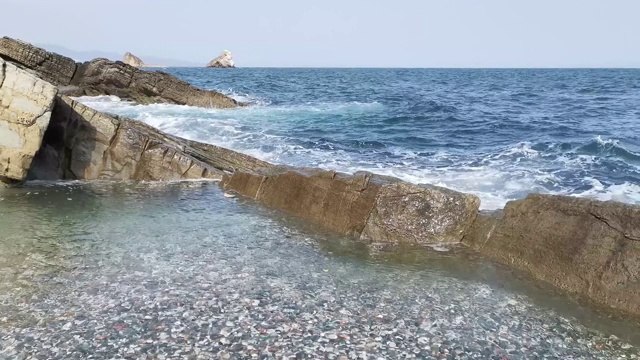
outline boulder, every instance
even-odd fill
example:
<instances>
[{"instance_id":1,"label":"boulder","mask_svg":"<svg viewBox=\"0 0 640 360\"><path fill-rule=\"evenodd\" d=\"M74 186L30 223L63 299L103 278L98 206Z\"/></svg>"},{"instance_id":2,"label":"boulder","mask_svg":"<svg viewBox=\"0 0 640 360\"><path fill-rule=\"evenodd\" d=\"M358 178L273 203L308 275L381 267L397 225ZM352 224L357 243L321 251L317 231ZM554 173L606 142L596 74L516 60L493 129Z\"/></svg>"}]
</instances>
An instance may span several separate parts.
<instances>
[{"instance_id":1,"label":"boulder","mask_svg":"<svg viewBox=\"0 0 640 360\"><path fill-rule=\"evenodd\" d=\"M13 64L0 59L0 177L19 181L25 178L36 153L40 148L46 130L49 123L54 101L57 91L54 86L17 67Z\"/></svg>"},{"instance_id":2,"label":"boulder","mask_svg":"<svg viewBox=\"0 0 640 360\"><path fill-rule=\"evenodd\" d=\"M126 52L123 58L124 63L134 67L145 67L145 63L138 57L134 55L129 52Z\"/></svg>"},{"instance_id":3,"label":"boulder","mask_svg":"<svg viewBox=\"0 0 640 360\"><path fill-rule=\"evenodd\" d=\"M479 198L438 187L427 187L409 184L398 179L362 172L349 175L326 170L274 167L268 171L257 173L236 172L223 178L223 186L226 190L233 191L253 199L269 207L275 208L341 234L372 242L423 244L460 242L474 220L479 206Z\"/></svg>"},{"instance_id":4,"label":"boulder","mask_svg":"<svg viewBox=\"0 0 640 360\"><path fill-rule=\"evenodd\" d=\"M479 198L440 187L432 186L420 186L396 180L382 186L377 196L375 205L368 219L361 238L378 242L401 242L417 244L448 243L456 243L460 242L476 217L480 203Z\"/></svg>"},{"instance_id":5,"label":"boulder","mask_svg":"<svg viewBox=\"0 0 640 360\"><path fill-rule=\"evenodd\" d=\"M166 103L213 108L232 108L240 105L237 101L219 92L199 89L165 72L145 71L121 62L115 62L104 59L97 59L81 64L77 64L71 59L14 39L6 37L0 39L0 57L16 63L25 68L34 72L41 78L57 86L60 94L75 96L115 95L127 100L145 104L150 103Z\"/></svg>"},{"instance_id":6,"label":"boulder","mask_svg":"<svg viewBox=\"0 0 640 360\"><path fill-rule=\"evenodd\" d=\"M225 171L236 169L252 170L270 166L269 164L242 154L210 145L196 143L163 133L156 129L137 121L98 112L66 96L57 96L54 110L40 150L34 159L28 178L32 180L92 180L96 179L115 180L165 180L206 178L221 179Z\"/></svg>"},{"instance_id":7,"label":"boulder","mask_svg":"<svg viewBox=\"0 0 640 360\"><path fill-rule=\"evenodd\" d=\"M209 62L206 66L206 67L217 68L235 68L235 63L232 56L231 52L227 50L224 50L222 54Z\"/></svg>"},{"instance_id":8,"label":"boulder","mask_svg":"<svg viewBox=\"0 0 640 360\"><path fill-rule=\"evenodd\" d=\"M569 292L581 295L594 302L640 315L640 233L640 207L616 202L605 202L565 196L539 195L529 195L526 199L509 202L502 212L479 215L463 241L481 253L499 262L526 272L535 278L552 284Z\"/></svg>"},{"instance_id":9,"label":"boulder","mask_svg":"<svg viewBox=\"0 0 640 360\"><path fill-rule=\"evenodd\" d=\"M218 92L198 89L183 81L165 72L155 71L144 71L121 62L115 62L105 59L96 59L80 65L71 83L77 90L74 95L115 95L121 98L132 100L140 104L157 103L167 103L212 108L230 108L239 106L238 102L231 98Z\"/></svg>"},{"instance_id":10,"label":"boulder","mask_svg":"<svg viewBox=\"0 0 640 360\"><path fill-rule=\"evenodd\" d=\"M73 59L53 53L18 40L7 37L0 38L0 57L20 65L37 73L40 78L54 85L68 85L73 77L77 67L76 63Z\"/></svg>"}]
</instances>

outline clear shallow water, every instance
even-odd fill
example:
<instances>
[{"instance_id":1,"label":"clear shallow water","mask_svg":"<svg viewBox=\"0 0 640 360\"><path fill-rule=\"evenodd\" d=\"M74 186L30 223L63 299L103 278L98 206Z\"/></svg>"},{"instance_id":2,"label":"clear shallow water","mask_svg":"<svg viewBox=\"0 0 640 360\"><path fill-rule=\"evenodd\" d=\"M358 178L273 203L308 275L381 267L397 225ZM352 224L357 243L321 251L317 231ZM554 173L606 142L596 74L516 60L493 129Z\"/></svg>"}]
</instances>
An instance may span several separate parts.
<instances>
[{"instance_id":1,"label":"clear shallow water","mask_svg":"<svg viewBox=\"0 0 640 360\"><path fill-rule=\"evenodd\" d=\"M475 70L417 69L237 69L233 70L177 68L166 70L197 86L222 91L253 106L230 110L211 110L169 105L134 106L109 97L80 99L92 107L138 119L174 134L235 149L269 161L293 165L316 166L344 171L368 170L399 177L412 182L434 184L480 195L483 209L501 208L507 200L522 198L529 192L568 194L635 203L640 203L640 70Z\"/></svg>"},{"instance_id":2,"label":"clear shallow water","mask_svg":"<svg viewBox=\"0 0 640 360\"><path fill-rule=\"evenodd\" d=\"M245 200L225 198L215 183L189 182L185 183L99 183L31 184L23 188L0 190L0 358L84 359L89 358L189 358L281 358L285 355L300 358L438 358L457 359L482 358L629 359L637 357L640 332L637 323L611 320L523 280L497 266L459 250L443 253L407 248L384 251L370 249L351 240L322 233Z\"/></svg>"}]
</instances>

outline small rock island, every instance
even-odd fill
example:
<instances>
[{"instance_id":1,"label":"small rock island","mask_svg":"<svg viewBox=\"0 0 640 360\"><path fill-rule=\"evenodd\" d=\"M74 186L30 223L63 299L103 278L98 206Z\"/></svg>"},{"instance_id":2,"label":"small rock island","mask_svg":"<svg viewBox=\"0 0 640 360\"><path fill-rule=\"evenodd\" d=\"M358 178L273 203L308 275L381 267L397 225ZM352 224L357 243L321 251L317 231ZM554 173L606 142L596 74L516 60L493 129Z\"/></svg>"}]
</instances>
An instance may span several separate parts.
<instances>
[{"instance_id":1,"label":"small rock island","mask_svg":"<svg viewBox=\"0 0 640 360\"><path fill-rule=\"evenodd\" d=\"M147 67L147 66L142 59L136 56L129 52L125 53L125 54L123 58L123 62L126 64L136 67Z\"/></svg>"},{"instance_id":2,"label":"small rock island","mask_svg":"<svg viewBox=\"0 0 640 360\"><path fill-rule=\"evenodd\" d=\"M224 50L221 55L217 57L211 61L206 65L206 67L213 68L235 68L235 63L233 59L232 54L229 50Z\"/></svg>"}]
</instances>

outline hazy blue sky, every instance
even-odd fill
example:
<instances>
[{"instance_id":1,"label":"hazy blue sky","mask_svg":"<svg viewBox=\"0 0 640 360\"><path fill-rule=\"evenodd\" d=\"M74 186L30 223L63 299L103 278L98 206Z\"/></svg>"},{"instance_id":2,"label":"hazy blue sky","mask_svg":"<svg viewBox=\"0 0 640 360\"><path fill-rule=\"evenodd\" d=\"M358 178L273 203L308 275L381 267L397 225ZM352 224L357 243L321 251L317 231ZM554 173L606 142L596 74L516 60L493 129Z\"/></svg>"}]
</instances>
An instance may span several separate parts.
<instances>
[{"instance_id":1,"label":"hazy blue sky","mask_svg":"<svg viewBox=\"0 0 640 360\"><path fill-rule=\"evenodd\" d=\"M0 0L1 17L0 33L35 43L61 45L74 50L98 50L119 53L130 51L135 54L186 60L204 64L224 49L232 50L238 66L453 67L640 67L640 0L316 0L175 0Z\"/></svg>"}]
</instances>

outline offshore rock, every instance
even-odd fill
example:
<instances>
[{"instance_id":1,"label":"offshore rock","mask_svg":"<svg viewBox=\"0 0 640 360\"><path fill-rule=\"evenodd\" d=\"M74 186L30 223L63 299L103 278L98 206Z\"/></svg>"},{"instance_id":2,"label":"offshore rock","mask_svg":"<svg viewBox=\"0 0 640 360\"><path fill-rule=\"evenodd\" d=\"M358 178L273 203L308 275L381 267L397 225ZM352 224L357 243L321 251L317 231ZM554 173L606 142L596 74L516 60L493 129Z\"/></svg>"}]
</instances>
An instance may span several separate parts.
<instances>
[{"instance_id":1,"label":"offshore rock","mask_svg":"<svg viewBox=\"0 0 640 360\"><path fill-rule=\"evenodd\" d=\"M0 177L6 181L10 179L20 181L25 178L36 153L40 148L45 132L49 123L55 97L58 90L52 85L19 68L13 64L0 59Z\"/></svg>"},{"instance_id":2,"label":"offshore rock","mask_svg":"<svg viewBox=\"0 0 640 360\"><path fill-rule=\"evenodd\" d=\"M134 67L145 67L145 63L138 57L134 55L129 52L126 52L123 58L124 63Z\"/></svg>"},{"instance_id":3,"label":"offshore rock","mask_svg":"<svg viewBox=\"0 0 640 360\"><path fill-rule=\"evenodd\" d=\"M77 179L88 180L100 179L111 180L164 180L208 178L213 179L221 179L225 171L233 169L229 164L233 164L239 169L259 169L268 164L239 153L209 145L194 143L162 132L142 123L125 118L104 114L87 107L65 96L58 96L56 102L49 126L46 132L42 146L33 162L28 178L42 180L73 180Z\"/></svg>"},{"instance_id":4,"label":"offshore rock","mask_svg":"<svg viewBox=\"0 0 640 360\"><path fill-rule=\"evenodd\" d=\"M539 195L529 195L526 199L509 202L503 211L492 214L480 214L469 232L463 241L483 254L506 265L525 271L535 278L552 284L569 292L581 295L597 303L640 315L640 207L616 202L604 202L565 196Z\"/></svg>"},{"instance_id":5,"label":"offshore rock","mask_svg":"<svg viewBox=\"0 0 640 360\"><path fill-rule=\"evenodd\" d=\"M235 63L232 56L231 52L227 50L224 50L222 54L209 62L206 66L206 67L217 68L235 68Z\"/></svg>"},{"instance_id":6,"label":"offshore rock","mask_svg":"<svg viewBox=\"0 0 640 360\"><path fill-rule=\"evenodd\" d=\"M154 103L167 103L212 108L232 108L240 105L237 101L219 92L199 89L165 72L153 72L145 71L121 62L115 62L104 59L97 59L81 64L77 64L71 59L14 39L5 37L0 40L0 57L13 62L36 73L39 77L57 86L61 94L76 96L114 95L143 104Z\"/></svg>"},{"instance_id":7,"label":"offshore rock","mask_svg":"<svg viewBox=\"0 0 640 360\"><path fill-rule=\"evenodd\" d=\"M369 242L383 242L420 244L460 242L466 231L471 225L478 211L479 201L477 197L437 187L424 187L405 183L398 179L362 172L351 175L316 169L300 169L279 167L263 173L249 173L237 172L223 179L223 188L252 198L267 206L278 209L344 235L362 239Z\"/></svg>"}]
</instances>

